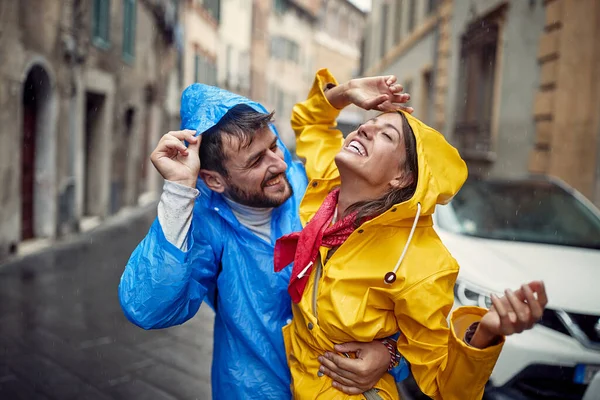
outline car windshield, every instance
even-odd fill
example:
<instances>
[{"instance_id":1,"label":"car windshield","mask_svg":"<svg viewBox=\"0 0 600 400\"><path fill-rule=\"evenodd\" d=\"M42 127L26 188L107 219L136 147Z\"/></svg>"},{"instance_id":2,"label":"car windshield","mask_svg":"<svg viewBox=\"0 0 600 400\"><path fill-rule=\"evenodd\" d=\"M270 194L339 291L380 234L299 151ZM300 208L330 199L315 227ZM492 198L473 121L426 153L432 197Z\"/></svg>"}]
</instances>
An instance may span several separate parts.
<instances>
[{"instance_id":1,"label":"car windshield","mask_svg":"<svg viewBox=\"0 0 600 400\"><path fill-rule=\"evenodd\" d=\"M573 195L561 187L551 182L545 181L487 181L469 180L450 203L437 209L437 222L442 229L456 233L484 238L580 247L600 249L600 218Z\"/></svg>"}]
</instances>

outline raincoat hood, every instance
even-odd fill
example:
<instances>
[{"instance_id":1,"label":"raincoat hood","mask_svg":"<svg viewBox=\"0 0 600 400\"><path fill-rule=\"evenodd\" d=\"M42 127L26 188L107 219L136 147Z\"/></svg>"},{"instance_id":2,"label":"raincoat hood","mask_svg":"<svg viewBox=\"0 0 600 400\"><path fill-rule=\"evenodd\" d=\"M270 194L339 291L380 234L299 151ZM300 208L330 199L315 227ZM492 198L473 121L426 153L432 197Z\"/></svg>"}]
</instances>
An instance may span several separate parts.
<instances>
[{"instance_id":1,"label":"raincoat hood","mask_svg":"<svg viewBox=\"0 0 600 400\"><path fill-rule=\"evenodd\" d=\"M252 101L244 97L220 88L198 83L194 83L186 88L183 92L181 100L180 116L182 129L195 130L200 134L217 124L220 119L233 107L239 105L244 104L249 106L258 112L267 113L266 109L260 104Z\"/></svg>"},{"instance_id":2,"label":"raincoat hood","mask_svg":"<svg viewBox=\"0 0 600 400\"><path fill-rule=\"evenodd\" d=\"M457 151L446 139L442 134L407 113L400 111L405 115L416 139L416 146L418 166L418 179L415 193L411 199L396 205L386 212L371 221L375 224L394 225L405 225L402 221L408 219L412 220L420 209L419 215L426 216L433 214L436 204L447 204L460 189L467 178L468 172L466 164Z\"/></svg>"}]
</instances>

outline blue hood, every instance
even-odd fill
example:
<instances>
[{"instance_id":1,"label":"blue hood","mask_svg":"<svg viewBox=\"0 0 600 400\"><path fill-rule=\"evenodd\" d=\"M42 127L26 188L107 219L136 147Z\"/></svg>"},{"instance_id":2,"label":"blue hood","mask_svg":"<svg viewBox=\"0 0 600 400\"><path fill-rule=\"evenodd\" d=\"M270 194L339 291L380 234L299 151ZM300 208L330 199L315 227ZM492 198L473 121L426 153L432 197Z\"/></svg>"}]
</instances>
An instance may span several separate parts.
<instances>
[{"instance_id":1,"label":"blue hood","mask_svg":"<svg viewBox=\"0 0 600 400\"><path fill-rule=\"evenodd\" d=\"M230 92L220 88L198 83L194 83L186 88L182 95L180 112L182 129L194 130L201 134L212 127L232 108L237 105L244 104L249 106L258 112L263 113L268 113L265 107L242 96Z\"/></svg>"}]
</instances>

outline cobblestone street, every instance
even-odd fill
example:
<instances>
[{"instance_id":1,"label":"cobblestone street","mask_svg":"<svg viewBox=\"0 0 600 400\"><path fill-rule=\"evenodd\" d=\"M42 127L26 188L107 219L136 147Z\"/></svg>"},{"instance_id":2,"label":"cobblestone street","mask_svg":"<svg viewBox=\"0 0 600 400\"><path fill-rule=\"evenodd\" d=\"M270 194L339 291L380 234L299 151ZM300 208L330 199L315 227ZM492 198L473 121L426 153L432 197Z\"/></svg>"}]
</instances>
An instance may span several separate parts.
<instances>
[{"instance_id":1,"label":"cobblestone street","mask_svg":"<svg viewBox=\"0 0 600 400\"><path fill-rule=\"evenodd\" d=\"M204 306L195 318L182 326L159 331L145 331L129 323L123 315L118 302L117 289L119 279L130 253L145 234L154 216L153 209L147 207L143 212L83 235L75 240L0 266L0 399L153 399L210 399L210 368L212 347L213 312Z\"/></svg>"}]
</instances>

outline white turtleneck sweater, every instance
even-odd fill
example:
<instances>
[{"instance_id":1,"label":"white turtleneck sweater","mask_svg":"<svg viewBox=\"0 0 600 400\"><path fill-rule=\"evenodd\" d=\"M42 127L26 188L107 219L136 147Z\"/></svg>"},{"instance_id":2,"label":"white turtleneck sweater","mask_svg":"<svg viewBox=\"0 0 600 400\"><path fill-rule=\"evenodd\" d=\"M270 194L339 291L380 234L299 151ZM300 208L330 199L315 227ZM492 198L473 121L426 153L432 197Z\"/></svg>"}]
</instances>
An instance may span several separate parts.
<instances>
[{"instance_id":1,"label":"white turtleneck sweater","mask_svg":"<svg viewBox=\"0 0 600 400\"><path fill-rule=\"evenodd\" d=\"M172 244L183 251L187 251L188 247L187 240L188 234L191 224L193 213L193 209L195 200L200 193L196 188L192 188L169 181L165 181L162 194L158 206L158 219L166 239ZM224 197L225 201L230 207L237 220L244 226L262 239L270 243L271 224L272 208L258 208L242 205Z\"/></svg>"},{"instance_id":2,"label":"white turtleneck sweater","mask_svg":"<svg viewBox=\"0 0 600 400\"><path fill-rule=\"evenodd\" d=\"M273 208L259 208L242 205L224 196L223 195L224 200L230 207L238 221L252 232L270 244L271 241L271 219Z\"/></svg>"}]
</instances>

